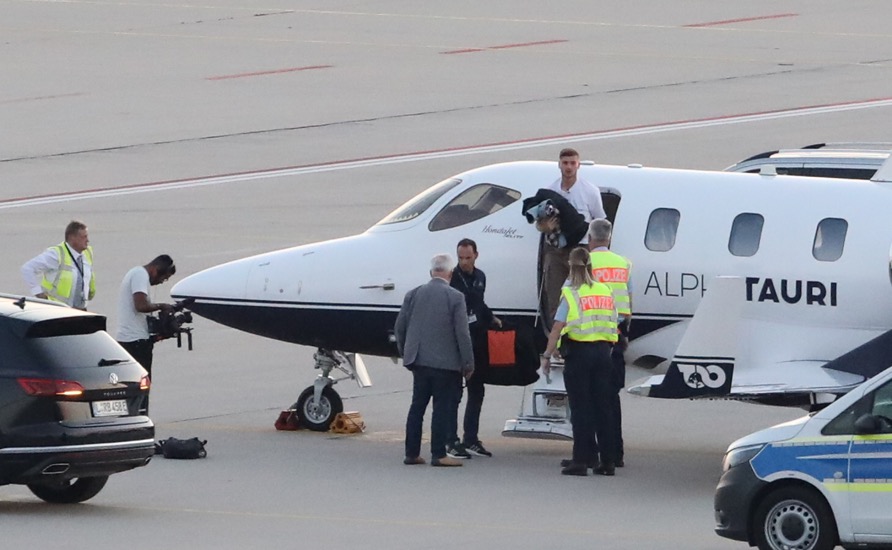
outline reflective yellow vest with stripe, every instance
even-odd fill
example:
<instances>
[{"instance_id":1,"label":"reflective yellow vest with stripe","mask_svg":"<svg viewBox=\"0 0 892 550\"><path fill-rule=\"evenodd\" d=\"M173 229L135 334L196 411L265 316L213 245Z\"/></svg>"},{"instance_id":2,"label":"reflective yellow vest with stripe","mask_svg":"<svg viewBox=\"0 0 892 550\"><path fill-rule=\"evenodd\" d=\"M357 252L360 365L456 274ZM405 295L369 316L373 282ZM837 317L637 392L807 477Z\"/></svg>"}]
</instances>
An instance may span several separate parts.
<instances>
[{"instance_id":1,"label":"reflective yellow vest with stripe","mask_svg":"<svg viewBox=\"0 0 892 550\"><path fill-rule=\"evenodd\" d=\"M78 269L68 248L64 242L54 247L57 251L60 260L60 264L54 280L50 280L44 275L41 285L50 299L66 303L71 296L73 286L77 278L76 273ZM91 277L89 283L89 291L86 300L91 300L95 294L95 278L92 274L92 266L93 262L92 247L87 247L82 254L86 273L86 265L90 265Z\"/></svg>"},{"instance_id":2,"label":"reflective yellow vest with stripe","mask_svg":"<svg viewBox=\"0 0 892 550\"><path fill-rule=\"evenodd\" d=\"M618 315L627 317L631 315L631 303L628 284L631 268L631 262L625 258L608 250L591 252L592 273L594 280L607 284L613 292Z\"/></svg>"},{"instance_id":3,"label":"reflective yellow vest with stripe","mask_svg":"<svg viewBox=\"0 0 892 550\"><path fill-rule=\"evenodd\" d=\"M578 290L567 287L562 287L562 295L569 307L566 324L562 330L561 335L567 334L572 341L589 342L596 342L601 341L618 342L617 313L611 290L606 284L596 282L589 285L582 285Z\"/></svg>"}]
</instances>

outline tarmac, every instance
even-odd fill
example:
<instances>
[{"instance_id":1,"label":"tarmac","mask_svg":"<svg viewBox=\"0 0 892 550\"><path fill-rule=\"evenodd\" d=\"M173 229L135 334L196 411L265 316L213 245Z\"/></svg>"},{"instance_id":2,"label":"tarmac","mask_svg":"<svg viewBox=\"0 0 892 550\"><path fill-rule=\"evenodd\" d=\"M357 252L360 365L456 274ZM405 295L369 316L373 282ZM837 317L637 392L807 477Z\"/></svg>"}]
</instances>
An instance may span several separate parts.
<instances>
[{"instance_id":1,"label":"tarmac","mask_svg":"<svg viewBox=\"0 0 892 550\"><path fill-rule=\"evenodd\" d=\"M6 268L0 270L0 291L26 292L18 266L58 241L71 218L86 221L95 253L99 293L89 309L106 315L113 330L119 282L128 269L164 252L175 258L179 277L247 255L361 232L421 190L458 172L487 163L552 158L567 144L594 162L718 170L758 152L830 141L888 141L892 117L892 4L881 2L582 2L397 2L212 0L208 2L0 0L0 224ZM623 395L627 465L612 478L560 476L559 461L569 456L569 443L500 437L505 420L519 413L522 388L487 387L480 437L493 454L451 469L403 465L403 433L411 392L410 374L387 358L366 357L374 387L362 390L349 381L337 385L347 411L360 411L368 429L355 435L276 431L272 423L314 378L311 349L272 341L195 319L194 352L165 341L156 348L151 406L158 436L207 438L208 458L189 462L155 458L147 467L113 476L101 494L81 506L48 506L20 486L0 487L2 548L64 546L74 550L110 545L132 548L372 548L405 549L682 548L692 550L746 548L714 535L712 499L726 445L749 432L802 415L802 411L722 401L662 401ZM168 284L156 288L155 301L168 300ZM649 373L630 368L629 383Z\"/></svg>"}]
</instances>

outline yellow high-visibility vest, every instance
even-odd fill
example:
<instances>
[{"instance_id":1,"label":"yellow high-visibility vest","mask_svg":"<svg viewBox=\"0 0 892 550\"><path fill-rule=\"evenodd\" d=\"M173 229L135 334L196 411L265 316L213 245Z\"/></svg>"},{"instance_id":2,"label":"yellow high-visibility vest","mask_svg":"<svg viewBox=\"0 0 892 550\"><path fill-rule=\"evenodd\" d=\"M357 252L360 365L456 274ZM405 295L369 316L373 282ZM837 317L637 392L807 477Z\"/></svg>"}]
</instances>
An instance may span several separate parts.
<instances>
[{"instance_id":1,"label":"yellow high-visibility vest","mask_svg":"<svg viewBox=\"0 0 892 550\"><path fill-rule=\"evenodd\" d=\"M562 295L569 306L566 324L562 330L562 335L567 334L572 341L589 342L601 341L614 342L618 341L617 313L611 289L605 283L595 282L590 285L583 285L578 289L567 287L562 287Z\"/></svg>"},{"instance_id":2,"label":"yellow high-visibility vest","mask_svg":"<svg viewBox=\"0 0 892 550\"><path fill-rule=\"evenodd\" d=\"M51 248L56 248L60 261L60 265L53 280L49 280L44 273L41 285L49 299L66 303L71 296L73 286L78 277L74 274L78 269L68 248L64 242ZM91 275L88 294L84 299L91 300L95 294L95 277L92 273L93 258L92 247L87 247L82 254L85 274L87 270L86 265L90 266Z\"/></svg>"},{"instance_id":3,"label":"yellow high-visibility vest","mask_svg":"<svg viewBox=\"0 0 892 550\"><path fill-rule=\"evenodd\" d=\"M608 250L592 251L590 255L592 266L592 275L595 280L606 284L611 288L616 304L618 315L627 317L631 316L631 302L628 285L631 268L631 262L627 259Z\"/></svg>"}]
</instances>

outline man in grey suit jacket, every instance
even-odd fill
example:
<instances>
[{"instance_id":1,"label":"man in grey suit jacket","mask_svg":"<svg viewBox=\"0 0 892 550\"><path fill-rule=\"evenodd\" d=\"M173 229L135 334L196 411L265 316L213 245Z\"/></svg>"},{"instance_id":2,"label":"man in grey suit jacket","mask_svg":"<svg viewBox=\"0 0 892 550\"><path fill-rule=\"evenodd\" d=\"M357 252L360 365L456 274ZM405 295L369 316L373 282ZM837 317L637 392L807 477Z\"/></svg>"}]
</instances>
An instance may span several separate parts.
<instances>
[{"instance_id":1,"label":"man in grey suit jacket","mask_svg":"<svg viewBox=\"0 0 892 550\"><path fill-rule=\"evenodd\" d=\"M408 465L425 463L420 453L423 419L428 404L433 397L433 409L431 423L431 465L436 466L462 466L461 462L446 456L447 437L457 429L457 414L463 376L468 379L473 373L474 361L464 295L449 285L455 263L448 254L438 254L431 259L431 280L407 293L396 321L395 330L396 342L404 364L413 374L413 396L407 418L404 463Z\"/></svg>"}]
</instances>

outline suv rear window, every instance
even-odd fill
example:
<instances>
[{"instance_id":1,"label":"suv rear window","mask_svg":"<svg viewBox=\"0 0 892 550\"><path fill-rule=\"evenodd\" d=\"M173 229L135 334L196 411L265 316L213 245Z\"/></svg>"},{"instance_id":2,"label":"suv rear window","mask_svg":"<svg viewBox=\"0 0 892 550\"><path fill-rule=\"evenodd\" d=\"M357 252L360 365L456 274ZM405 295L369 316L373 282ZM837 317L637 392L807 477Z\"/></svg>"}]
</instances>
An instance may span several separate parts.
<instances>
[{"instance_id":1,"label":"suv rear window","mask_svg":"<svg viewBox=\"0 0 892 550\"><path fill-rule=\"evenodd\" d=\"M37 339L29 339L24 342L24 346L36 363L55 367L74 368L97 367L101 360L112 361L116 360L129 361L129 355L109 334L103 331L87 334L45 337Z\"/></svg>"}]
</instances>

